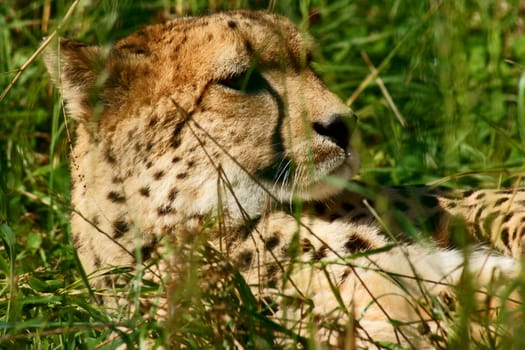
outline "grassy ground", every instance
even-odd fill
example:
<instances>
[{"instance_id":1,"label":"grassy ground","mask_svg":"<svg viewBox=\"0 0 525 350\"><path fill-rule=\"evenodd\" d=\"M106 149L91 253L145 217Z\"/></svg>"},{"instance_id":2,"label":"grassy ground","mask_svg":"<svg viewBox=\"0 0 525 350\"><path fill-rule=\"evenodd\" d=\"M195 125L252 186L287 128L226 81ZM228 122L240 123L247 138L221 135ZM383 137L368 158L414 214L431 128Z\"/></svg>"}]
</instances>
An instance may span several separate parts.
<instances>
[{"instance_id":1,"label":"grassy ground","mask_svg":"<svg viewBox=\"0 0 525 350\"><path fill-rule=\"evenodd\" d=\"M356 140L362 155L362 179L368 182L388 184L439 183L461 188L514 186L521 184L525 157L525 4L517 0L394 1L368 0L257 1L229 0L85 1L12 0L0 3L0 86L2 97L0 104L0 234L3 244L0 248L0 349L92 349L105 347L104 339L119 325L134 330L126 341L137 345L147 333L159 333L161 340L170 337L192 348L233 347L236 341L257 348L271 347L271 331L286 332L249 308L253 301L238 275L227 272L235 287L218 292L200 291L194 294L189 279L186 294L177 295L181 317L174 320L171 334L153 322L146 322L131 315L118 324L90 300L69 235L68 221L69 175L68 167L69 127L62 117L60 100L50 84L41 60L32 58L43 38L57 29L61 35L92 43L108 43L129 33L142 25L174 14L195 14L230 8L269 8L287 15L312 34L319 44L316 68L331 89L350 103L361 119ZM227 312L232 316L230 324L221 323L221 309L208 313L210 305L241 305ZM497 345L487 339L479 348L511 348L510 344ZM513 340L516 349L525 343L525 336ZM459 342L451 348L462 349L464 345Z\"/></svg>"}]
</instances>

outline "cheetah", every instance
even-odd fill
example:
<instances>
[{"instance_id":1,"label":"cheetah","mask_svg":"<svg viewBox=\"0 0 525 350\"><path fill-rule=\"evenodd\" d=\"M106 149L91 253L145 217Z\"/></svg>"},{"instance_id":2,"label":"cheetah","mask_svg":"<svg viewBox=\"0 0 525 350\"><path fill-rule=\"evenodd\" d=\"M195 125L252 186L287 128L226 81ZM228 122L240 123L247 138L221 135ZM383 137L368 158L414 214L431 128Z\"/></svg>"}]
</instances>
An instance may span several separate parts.
<instances>
[{"instance_id":1,"label":"cheetah","mask_svg":"<svg viewBox=\"0 0 525 350\"><path fill-rule=\"evenodd\" d=\"M472 196L447 198L431 189L414 191L433 220L438 244L403 241L384 232L367 197L344 189L338 184L348 182L358 169L359 159L349 140L357 119L349 107L327 89L310 67L313 41L284 17L266 12L236 11L197 17L188 17L146 27L115 43L109 50L62 38L57 47L46 50L45 63L66 104L66 114L77 122L76 137L72 151L72 202L71 225L73 241L86 274L97 288L109 288L120 279L100 272L113 267L127 267L133 271L145 265L148 279L174 279L172 266L182 259L173 248L202 239L240 272L261 300L269 296L275 301L274 319L301 335L314 334L318 342L335 346L380 344L383 340L419 348L432 348L433 338L420 335L426 317L424 305L425 295L449 296L466 273L475 275L481 289L495 280L513 278L521 271L517 260L479 248L466 257L461 251L444 248L450 218L459 215L471 226L478 220L477 210L466 203ZM403 190L384 189L387 198L394 192L404 198ZM311 305L307 316L301 305ZM508 253L508 240L500 248ZM439 325L425 324L435 332Z\"/></svg>"}]
</instances>

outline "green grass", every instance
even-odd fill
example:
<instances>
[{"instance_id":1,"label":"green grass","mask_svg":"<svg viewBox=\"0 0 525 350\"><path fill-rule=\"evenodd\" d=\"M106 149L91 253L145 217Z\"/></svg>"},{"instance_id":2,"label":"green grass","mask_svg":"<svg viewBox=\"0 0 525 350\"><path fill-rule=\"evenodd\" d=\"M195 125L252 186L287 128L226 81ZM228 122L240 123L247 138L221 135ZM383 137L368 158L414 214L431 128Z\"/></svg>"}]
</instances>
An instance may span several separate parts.
<instances>
[{"instance_id":1,"label":"green grass","mask_svg":"<svg viewBox=\"0 0 525 350\"><path fill-rule=\"evenodd\" d=\"M70 241L68 222L69 204L68 154L71 141L67 133L72 124L64 122L59 96L52 87L40 58L29 60L39 47L43 38L57 28L60 35L91 43L109 43L167 14L195 14L230 8L268 8L270 1L190 1L83 1L75 4L70 16L64 20L71 5L71 1L30 1L13 0L0 3L0 89L6 89L23 66L23 71L0 103L0 234L3 244L0 248L0 349L93 349L106 347L104 340L120 326L133 330L125 341L136 346L148 334L158 334L161 342L170 339L194 349L217 347L232 348L237 341L249 348L272 348L276 336L294 337L264 316L238 274L226 268L221 272L230 283L218 290L197 286L198 272L181 282L181 292L173 295L179 311L167 328L133 314L120 322L113 319L92 300ZM319 44L315 67L330 88L346 101L352 96L352 106L361 120L355 140L362 157L361 179L367 182L391 185L446 182L447 186L463 188L516 186L521 184L525 157L525 18L518 0L391 1L287 0L275 2L275 11L287 15L310 32ZM487 339L474 348L521 348L525 343L524 335L499 345ZM449 348L463 349L465 345L458 336ZM366 80L374 66L379 75ZM213 253L206 252L206 259L218 259ZM221 322L226 312L231 322Z\"/></svg>"}]
</instances>

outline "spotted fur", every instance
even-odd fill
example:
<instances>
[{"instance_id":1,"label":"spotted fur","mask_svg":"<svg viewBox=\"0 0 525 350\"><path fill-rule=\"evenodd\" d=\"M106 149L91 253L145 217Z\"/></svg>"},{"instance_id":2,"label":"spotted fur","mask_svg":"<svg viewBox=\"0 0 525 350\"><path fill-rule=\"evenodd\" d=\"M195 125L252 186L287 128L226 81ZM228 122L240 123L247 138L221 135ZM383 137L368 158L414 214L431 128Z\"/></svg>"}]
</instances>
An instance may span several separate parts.
<instances>
[{"instance_id":1,"label":"spotted fur","mask_svg":"<svg viewBox=\"0 0 525 350\"><path fill-rule=\"evenodd\" d=\"M301 334L310 330L303 325L312 324L319 341L341 346L347 326L359 319L359 327L352 328L352 342L362 344L384 340L430 348L431 338L420 336L424 294L449 295L460 281L465 260L461 252L413 243L401 243L385 234L361 196L341 190L330 178L349 179L357 170L358 158L349 143L355 116L333 93L329 92L310 67L311 40L285 18L264 12L239 11L196 18L183 18L145 28L121 40L107 50L65 39L60 41L60 50L48 49L46 60L48 69L66 102L68 116L78 121L72 159L72 237L85 270L95 285L109 287L116 281L95 277L109 267L134 267L166 251L165 242L176 245L196 239L206 226L210 245L224 253L224 259L238 268L260 298L270 296L276 303L274 318ZM475 218L466 220L470 226L483 219L487 226L481 235L492 236L495 222L503 222L502 249L512 249L517 234L506 227L514 218L488 220L492 212L471 207L470 201L477 193L456 201L426 194L417 196L418 207L394 200L393 206L403 211L419 207L427 213L436 213L431 229L436 232L448 231L442 211L455 215L455 208L467 206ZM477 275L481 287L488 285L497 269L503 277L512 277L520 270L515 260L479 250L468 257L470 270ZM168 279L173 270L168 269L179 256L168 255L152 268L152 279ZM293 208L293 198L305 202L299 215ZM499 205L504 207L512 194L506 194ZM307 313L302 306L307 300L311 307Z\"/></svg>"}]
</instances>

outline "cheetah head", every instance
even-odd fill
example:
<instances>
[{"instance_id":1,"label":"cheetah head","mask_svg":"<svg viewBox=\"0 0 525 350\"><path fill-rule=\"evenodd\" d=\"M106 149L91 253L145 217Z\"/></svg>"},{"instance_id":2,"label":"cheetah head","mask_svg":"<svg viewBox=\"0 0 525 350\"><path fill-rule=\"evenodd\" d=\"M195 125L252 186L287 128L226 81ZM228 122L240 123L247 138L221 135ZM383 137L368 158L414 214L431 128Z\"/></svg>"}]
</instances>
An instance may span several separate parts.
<instances>
[{"instance_id":1,"label":"cheetah head","mask_svg":"<svg viewBox=\"0 0 525 350\"><path fill-rule=\"evenodd\" d=\"M131 208L136 203L166 215L183 212L205 213L218 207L221 200L231 207L242 205L249 212L260 212L272 197L284 202L296 197L308 200L325 198L340 190L330 182L330 177L349 178L357 168L358 159L349 142L355 118L350 109L329 91L310 67L311 43L288 19L264 12L244 12L240 11L195 18L184 18L162 24L149 26L119 41L110 48L86 45L69 40L62 40L58 49L48 51L46 63L66 102L69 115L79 121L77 147L77 157L92 153L95 148L100 155L90 162L81 160L78 165L89 187L104 186L102 172L109 174L123 201Z\"/></svg>"}]
</instances>

